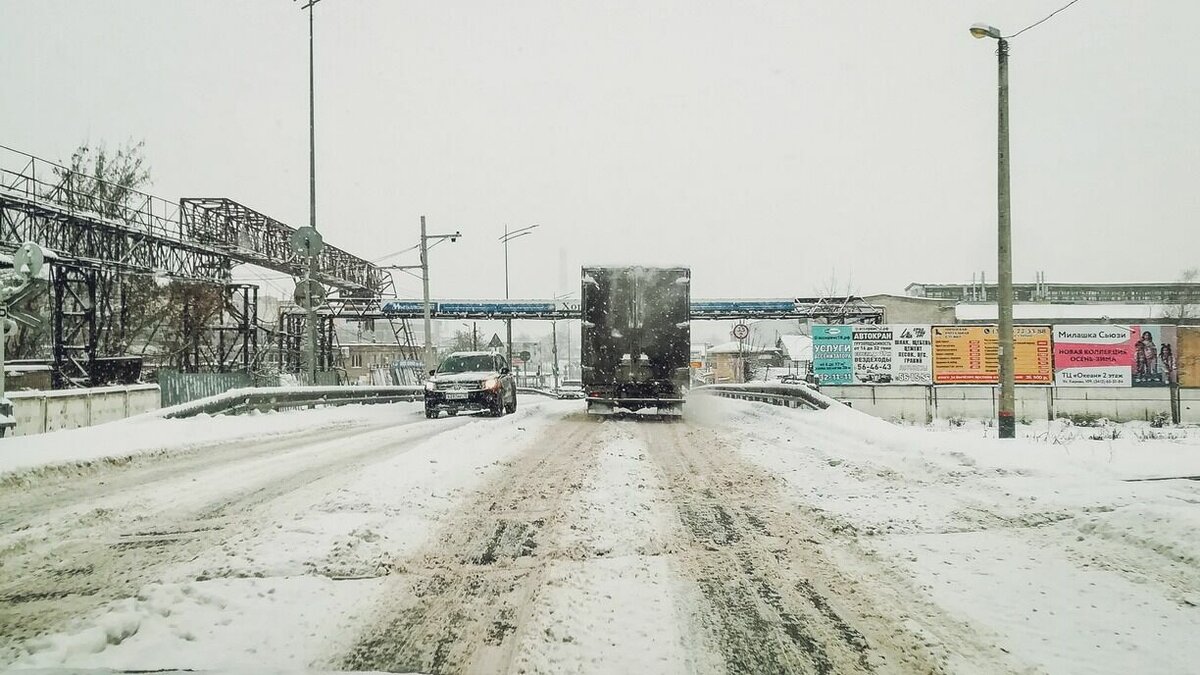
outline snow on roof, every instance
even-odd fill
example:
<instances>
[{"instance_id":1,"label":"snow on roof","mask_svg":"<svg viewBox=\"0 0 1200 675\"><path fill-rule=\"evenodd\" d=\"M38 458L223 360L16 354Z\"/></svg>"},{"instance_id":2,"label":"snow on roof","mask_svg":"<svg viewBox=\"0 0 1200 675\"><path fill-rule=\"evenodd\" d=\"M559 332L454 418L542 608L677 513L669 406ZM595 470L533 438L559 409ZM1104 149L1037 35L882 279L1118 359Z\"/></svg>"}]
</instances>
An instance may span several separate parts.
<instances>
[{"instance_id":1,"label":"snow on roof","mask_svg":"<svg viewBox=\"0 0 1200 675\"><path fill-rule=\"evenodd\" d=\"M809 361L813 359L812 340L811 336L797 335L781 335L779 339L785 353L791 361Z\"/></svg>"},{"instance_id":2,"label":"snow on roof","mask_svg":"<svg viewBox=\"0 0 1200 675\"><path fill-rule=\"evenodd\" d=\"M1158 319L1165 318L1169 311L1178 311L1179 306L1155 304L1044 304L1023 303L1013 305L1014 320L1047 320L1084 319L1104 320L1109 319ZM994 321L999 318L996 304L969 303L955 305L956 318L961 321ZM1184 309L1190 316L1200 312L1200 306L1185 304Z\"/></svg>"},{"instance_id":3,"label":"snow on roof","mask_svg":"<svg viewBox=\"0 0 1200 675\"><path fill-rule=\"evenodd\" d=\"M730 341L707 349L707 355L720 354L755 353L774 351L775 348L756 345L748 343L741 343L737 341Z\"/></svg>"}]
</instances>

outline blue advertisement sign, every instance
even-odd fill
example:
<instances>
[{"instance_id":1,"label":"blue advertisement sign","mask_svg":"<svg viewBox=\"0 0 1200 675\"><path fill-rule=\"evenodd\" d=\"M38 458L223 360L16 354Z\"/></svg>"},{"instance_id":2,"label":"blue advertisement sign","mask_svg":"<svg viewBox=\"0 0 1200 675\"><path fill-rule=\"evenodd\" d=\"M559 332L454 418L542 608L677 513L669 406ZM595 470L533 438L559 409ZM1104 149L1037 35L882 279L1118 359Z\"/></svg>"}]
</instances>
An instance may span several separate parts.
<instances>
[{"instance_id":1,"label":"blue advertisement sign","mask_svg":"<svg viewBox=\"0 0 1200 675\"><path fill-rule=\"evenodd\" d=\"M813 373L818 376L821 385L850 384L854 382L854 365L852 349L853 341L853 327L846 325L815 324L810 327L813 344Z\"/></svg>"}]
</instances>

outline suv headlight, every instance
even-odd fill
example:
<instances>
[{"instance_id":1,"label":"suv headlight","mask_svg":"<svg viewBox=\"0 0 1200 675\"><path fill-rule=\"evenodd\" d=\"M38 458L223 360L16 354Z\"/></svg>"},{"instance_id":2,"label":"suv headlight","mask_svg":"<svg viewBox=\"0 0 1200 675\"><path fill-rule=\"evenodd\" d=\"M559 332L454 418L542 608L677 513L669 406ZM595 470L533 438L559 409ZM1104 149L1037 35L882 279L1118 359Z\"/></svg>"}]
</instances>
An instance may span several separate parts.
<instances>
[{"instance_id":1,"label":"suv headlight","mask_svg":"<svg viewBox=\"0 0 1200 675\"><path fill-rule=\"evenodd\" d=\"M427 380L424 385L426 391L436 391L437 388L436 383L430 380Z\"/></svg>"},{"instance_id":2,"label":"suv headlight","mask_svg":"<svg viewBox=\"0 0 1200 675\"><path fill-rule=\"evenodd\" d=\"M496 389L500 386L500 381L496 378L489 378L483 382L483 388L487 390L491 390Z\"/></svg>"}]
</instances>

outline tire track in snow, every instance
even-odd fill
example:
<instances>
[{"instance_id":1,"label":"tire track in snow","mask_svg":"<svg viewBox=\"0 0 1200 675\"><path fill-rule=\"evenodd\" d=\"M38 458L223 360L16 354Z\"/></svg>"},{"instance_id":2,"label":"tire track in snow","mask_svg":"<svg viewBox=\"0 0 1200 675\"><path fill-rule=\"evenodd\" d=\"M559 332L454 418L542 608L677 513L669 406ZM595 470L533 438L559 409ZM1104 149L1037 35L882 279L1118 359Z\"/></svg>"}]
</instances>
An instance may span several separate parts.
<instances>
[{"instance_id":1,"label":"tire track in snow","mask_svg":"<svg viewBox=\"0 0 1200 675\"><path fill-rule=\"evenodd\" d=\"M583 487L583 479L601 448L596 423L578 414L565 418L538 438L464 508L433 544L420 553L396 563L397 574L378 610L378 615L337 666L350 670L414 671L434 673L461 672L501 672L507 669L517 643L515 632L525 623L532 596L540 585L550 533L561 516L564 501Z\"/></svg>"},{"instance_id":2,"label":"tire track in snow","mask_svg":"<svg viewBox=\"0 0 1200 675\"><path fill-rule=\"evenodd\" d=\"M470 418L438 424L415 418L389 428L352 431L332 440L324 433L314 439L268 442L269 452L251 451L254 457L196 471L194 462L185 462L179 472L168 472L142 491L154 490L150 497L108 495L65 523L53 523L43 531L32 529L16 533L0 555L0 664L16 654L19 643L57 628L73 617L88 614L111 600L132 595L169 565L189 560L236 533L250 536L264 525L253 515L268 503L308 488L324 490L355 475L355 470L407 450L432 437L472 422ZM347 450L347 442L360 444ZM24 508L35 510L36 501ZM193 483L204 488L190 490Z\"/></svg>"},{"instance_id":3,"label":"tire track in snow","mask_svg":"<svg viewBox=\"0 0 1200 675\"><path fill-rule=\"evenodd\" d=\"M803 513L784 508L772 477L741 461L732 453L722 431L687 424L636 424L651 457L666 475L679 516L696 551L680 555L681 566L695 581L704 598L695 618L699 629L708 632L719 647L727 672L867 673L880 672L945 672L939 658L929 650L921 637L905 629L904 612L895 606L891 615L877 602L885 598L865 597L875 589L860 586L854 578L858 569L838 569L825 550L839 545L835 537L802 520Z\"/></svg>"}]
</instances>

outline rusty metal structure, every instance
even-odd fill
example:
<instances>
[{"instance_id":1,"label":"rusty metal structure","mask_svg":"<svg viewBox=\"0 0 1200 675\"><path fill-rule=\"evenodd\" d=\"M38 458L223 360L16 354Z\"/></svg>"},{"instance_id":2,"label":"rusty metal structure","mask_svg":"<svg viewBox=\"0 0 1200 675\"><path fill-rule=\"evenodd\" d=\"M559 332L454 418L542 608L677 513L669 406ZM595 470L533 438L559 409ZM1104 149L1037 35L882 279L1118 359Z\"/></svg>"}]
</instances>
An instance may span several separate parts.
<instances>
[{"instance_id":1,"label":"rusty metal structure","mask_svg":"<svg viewBox=\"0 0 1200 675\"><path fill-rule=\"evenodd\" d=\"M179 309L189 342L175 360L182 371L251 371L262 362L265 332L283 332L299 340L294 319L270 331L258 317L257 287L232 281L232 268L247 263L296 276L303 265L287 244L294 229L227 198L185 198L176 203L72 171L67 167L0 145L0 253L11 251L25 241L34 241L47 249L53 362L56 386L86 386L96 383L96 367L103 343L125 344L127 301L123 279L136 275L208 285L220 289L220 309L205 317L185 300ZM390 276L381 268L334 247L327 247L320 258L320 280L335 289L338 301L377 306L380 296L390 288ZM329 364L333 345L326 341L323 351ZM332 320L322 334L332 336Z\"/></svg>"}]
</instances>

